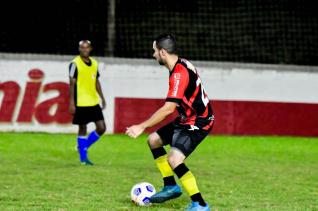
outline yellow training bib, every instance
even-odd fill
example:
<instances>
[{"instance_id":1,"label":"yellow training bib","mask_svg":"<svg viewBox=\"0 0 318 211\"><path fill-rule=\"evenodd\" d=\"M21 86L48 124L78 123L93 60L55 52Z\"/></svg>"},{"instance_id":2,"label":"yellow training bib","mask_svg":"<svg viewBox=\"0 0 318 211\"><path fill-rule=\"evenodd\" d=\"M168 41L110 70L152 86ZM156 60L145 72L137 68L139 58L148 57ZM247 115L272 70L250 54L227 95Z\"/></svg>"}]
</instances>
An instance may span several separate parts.
<instances>
[{"instance_id":1,"label":"yellow training bib","mask_svg":"<svg viewBox=\"0 0 318 211\"><path fill-rule=\"evenodd\" d=\"M91 63L90 67L82 60L80 56L75 57L72 61L76 64L77 70L76 92L77 97L76 104L76 105L80 107L93 106L99 104L99 97L98 93L96 89L96 84L98 69L98 62L94 59L90 57Z\"/></svg>"}]
</instances>

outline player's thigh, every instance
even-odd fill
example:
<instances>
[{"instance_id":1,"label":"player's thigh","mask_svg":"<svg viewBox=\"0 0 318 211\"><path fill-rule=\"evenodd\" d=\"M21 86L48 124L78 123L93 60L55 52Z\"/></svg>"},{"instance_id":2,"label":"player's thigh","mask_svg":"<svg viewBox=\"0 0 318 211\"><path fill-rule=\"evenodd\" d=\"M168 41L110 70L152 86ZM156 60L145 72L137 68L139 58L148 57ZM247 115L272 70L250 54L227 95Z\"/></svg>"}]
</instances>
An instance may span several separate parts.
<instances>
[{"instance_id":1,"label":"player's thigh","mask_svg":"<svg viewBox=\"0 0 318 211\"><path fill-rule=\"evenodd\" d=\"M85 124L79 124L78 127L78 135L81 136L85 136L87 132L87 125Z\"/></svg>"},{"instance_id":2,"label":"player's thigh","mask_svg":"<svg viewBox=\"0 0 318 211\"><path fill-rule=\"evenodd\" d=\"M162 142L163 147L164 146L169 144L170 145L171 145L174 132L175 128L175 126L173 122L171 122L167 124L157 130L156 133L160 138Z\"/></svg>"}]
</instances>

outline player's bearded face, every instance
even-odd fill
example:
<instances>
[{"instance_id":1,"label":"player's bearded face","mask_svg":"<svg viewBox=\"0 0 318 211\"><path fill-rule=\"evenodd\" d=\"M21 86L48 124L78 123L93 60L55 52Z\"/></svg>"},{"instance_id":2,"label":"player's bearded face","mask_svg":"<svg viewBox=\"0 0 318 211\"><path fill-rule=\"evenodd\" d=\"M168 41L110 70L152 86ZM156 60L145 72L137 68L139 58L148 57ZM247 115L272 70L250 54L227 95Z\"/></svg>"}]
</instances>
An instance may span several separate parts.
<instances>
[{"instance_id":1,"label":"player's bearded face","mask_svg":"<svg viewBox=\"0 0 318 211\"><path fill-rule=\"evenodd\" d=\"M165 65L165 64L161 56L160 57L160 52L156 46L155 45L154 43L153 50L154 50L153 57L157 60L160 65Z\"/></svg>"},{"instance_id":2,"label":"player's bearded face","mask_svg":"<svg viewBox=\"0 0 318 211\"><path fill-rule=\"evenodd\" d=\"M165 65L165 64L160 55L159 54L159 59L157 60L160 65Z\"/></svg>"}]
</instances>

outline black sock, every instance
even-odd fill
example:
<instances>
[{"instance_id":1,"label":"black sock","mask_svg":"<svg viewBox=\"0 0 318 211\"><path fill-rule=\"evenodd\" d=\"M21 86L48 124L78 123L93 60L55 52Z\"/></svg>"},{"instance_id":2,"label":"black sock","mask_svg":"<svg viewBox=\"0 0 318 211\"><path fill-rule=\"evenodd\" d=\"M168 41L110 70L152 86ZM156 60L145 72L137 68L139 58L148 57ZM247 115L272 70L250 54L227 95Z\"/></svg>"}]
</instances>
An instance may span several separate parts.
<instances>
[{"instance_id":1,"label":"black sock","mask_svg":"<svg viewBox=\"0 0 318 211\"><path fill-rule=\"evenodd\" d=\"M152 155L153 153L153 158L156 159L162 156L167 154L164 148L162 147L158 147L160 148L151 149Z\"/></svg>"},{"instance_id":2,"label":"black sock","mask_svg":"<svg viewBox=\"0 0 318 211\"><path fill-rule=\"evenodd\" d=\"M192 201L196 202L200 202L198 203L202 206L206 206L206 204L202 197L201 193L197 193L191 196Z\"/></svg>"},{"instance_id":3,"label":"black sock","mask_svg":"<svg viewBox=\"0 0 318 211\"><path fill-rule=\"evenodd\" d=\"M189 170L185 164L183 163L182 163L179 165L174 169L173 170L179 179L189 171Z\"/></svg>"},{"instance_id":4,"label":"black sock","mask_svg":"<svg viewBox=\"0 0 318 211\"><path fill-rule=\"evenodd\" d=\"M165 177L163 178L164 184L164 186L172 186L176 185L176 180L175 182L174 176L168 176L170 177Z\"/></svg>"}]
</instances>

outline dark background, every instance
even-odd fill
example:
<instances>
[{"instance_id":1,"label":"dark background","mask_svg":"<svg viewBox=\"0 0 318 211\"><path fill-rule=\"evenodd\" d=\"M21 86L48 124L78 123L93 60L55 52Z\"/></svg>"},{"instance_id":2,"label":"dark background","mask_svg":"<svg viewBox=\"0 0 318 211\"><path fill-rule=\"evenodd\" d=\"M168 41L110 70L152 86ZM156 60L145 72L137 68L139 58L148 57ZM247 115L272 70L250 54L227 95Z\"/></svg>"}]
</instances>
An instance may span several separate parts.
<instances>
[{"instance_id":1,"label":"dark background","mask_svg":"<svg viewBox=\"0 0 318 211\"><path fill-rule=\"evenodd\" d=\"M93 43L95 55L134 58L150 58L152 54L152 41L159 33L172 33L176 35L180 50L180 55L193 60L244 62L282 64L318 65L318 18L315 1L303 0L239 0L235 1L223 0L141 0L115 0L114 39L110 40L114 50L110 53L108 43L108 26L111 22L109 15L109 1L98 0L90 1L79 0L55 1L50 0L39 2L31 1L23 2L12 0L9 5L2 5L3 14L1 12L2 25L0 35L0 52L60 54L76 54L78 41L82 39L90 39Z\"/></svg>"}]
</instances>

